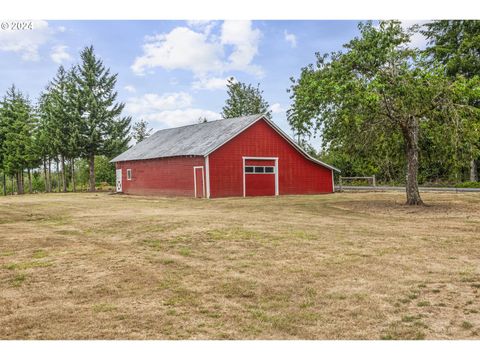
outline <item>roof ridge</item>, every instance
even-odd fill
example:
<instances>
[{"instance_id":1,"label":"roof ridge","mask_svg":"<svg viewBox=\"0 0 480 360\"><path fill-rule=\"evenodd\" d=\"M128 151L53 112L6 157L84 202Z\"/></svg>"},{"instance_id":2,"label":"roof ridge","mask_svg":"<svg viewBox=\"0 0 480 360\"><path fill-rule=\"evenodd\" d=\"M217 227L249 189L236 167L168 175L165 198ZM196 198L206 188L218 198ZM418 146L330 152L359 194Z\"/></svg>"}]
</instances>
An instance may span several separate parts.
<instances>
[{"instance_id":1,"label":"roof ridge","mask_svg":"<svg viewBox=\"0 0 480 360\"><path fill-rule=\"evenodd\" d=\"M254 114L250 115L247 115L229 118L224 118L213 120L210 121L197 123L184 125L175 127L173 127L162 129L157 130L153 135L161 131L178 129L193 126L197 126L214 123L214 122L238 119L249 117L259 117L264 115L262 114Z\"/></svg>"}]
</instances>

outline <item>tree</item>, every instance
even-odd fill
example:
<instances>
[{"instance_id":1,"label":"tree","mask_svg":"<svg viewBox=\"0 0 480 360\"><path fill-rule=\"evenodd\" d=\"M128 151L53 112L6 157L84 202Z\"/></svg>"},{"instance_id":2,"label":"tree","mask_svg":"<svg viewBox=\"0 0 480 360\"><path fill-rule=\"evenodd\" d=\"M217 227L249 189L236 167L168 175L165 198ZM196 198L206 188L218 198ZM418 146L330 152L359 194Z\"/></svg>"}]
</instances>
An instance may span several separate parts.
<instances>
[{"instance_id":1,"label":"tree","mask_svg":"<svg viewBox=\"0 0 480 360\"><path fill-rule=\"evenodd\" d=\"M141 120L133 124L132 129L132 138L138 143L144 140L152 134L150 133L154 130L152 128L148 129L148 122L142 119Z\"/></svg>"},{"instance_id":2,"label":"tree","mask_svg":"<svg viewBox=\"0 0 480 360\"><path fill-rule=\"evenodd\" d=\"M227 92L228 98L227 98L221 114L223 118L229 118L260 114L264 114L267 118L271 119L271 113L268 102L263 97L263 91L261 91L258 83L256 88L250 84L246 84L241 82L237 82L233 77L227 80Z\"/></svg>"},{"instance_id":3,"label":"tree","mask_svg":"<svg viewBox=\"0 0 480 360\"><path fill-rule=\"evenodd\" d=\"M7 91L0 106L0 131L3 139L0 151L3 155L3 168L6 173L11 176L15 176L17 181L17 194L24 194L24 185L23 172L28 166L31 160L32 150L32 135L34 127L33 114L33 109L28 99L18 90L12 85Z\"/></svg>"},{"instance_id":4,"label":"tree","mask_svg":"<svg viewBox=\"0 0 480 360\"><path fill-rule=\"evenodd\" d=\"M426 24L426 29L422 31L429 41L429 45L426 50L427 54L431 55L433 60L438 61L445 65L446 74L453 79L462 76L468 79L473 79L479 76L480 72L480 21L476 20L438 20ZM473 142L469 143L470 148L465 150L470 154L470 181L478 181L478 158L480 154L480 131L478 131L480 119L474 117L466 120L475 123L469 127L473 132L472 136L476 138ZM474 97L468 102L472 106L480 107L480 98Z\"/></svg>"},{"instance_id":5,"label":"tree","mask_svg":"<svg viewBox=\"0 0 480 360\"><path fill-rule=\"evenodd\" d=\"M60 66L55 77L48 87L49 95L49 105L48 107L50 123L50 141L56 155L59 155L62 168L62 187L63 193L67 191L66 159L70 159L73 164L73 159L79 156L78 141L79 143L79 129L80 117L78 111L78 98L75 83L75 70L73 69L68 72L61 66Z\"/></svg>"},{"instance_id":6,"label":"tree","mask_svg":"<svg viewBox=\"0 0 480 360\"><path fill-rule=\"evenodd\" d=\"M324 146L334 148L341 144L342 148L348 147L348 143L367 144L375 144L386 133L399 134L403 141L404 155L407 163L406 180L407 205L423 205L418 189L419 149L420 128L423 123L449 117L456 109L453 103L454 96L450 81L445 77L441 66L426 62L420 51L409 47L410 37L416 29L403 30L399 21L381 21L378 27L369 22L359 24L360 35L344 45L345 51L322 55L317 53L317 66L310 65L302 69L299 80L292 79L291 94L294 102L287 115L291 126L301 135L322 130Z\"/></svg>"},{"instance_id":7,"label":"tree","mask_svg":"<svg viewBox=\"0 0 480 360\"><path fill-rule=\"evenodd\" d=\"M131 117L121 117L125 104L116 102L117 96L115 89L117 74L111 74L109 69L104 66L102 61L95 56L93 46L84 49L81 53L81 63L76 69L74 76L79 104L79 147L83 156L89 160L89 191L95 191L95 169L94 165L95 155L114 156L126 149L129 139Z\"/></svg>"},{"instance_id":8,"label":"tree","mask_svg":"<svg viewBox=\"0 0 480 360\"><path fill-rule=\"evenodd\" d=\"M4 168L4 155L2 150L3 148L3 144L5 140L5 136L3 132L3 122L1 114L2 114L2 104L0 101L0 169L2 172L2 181L3 195L6 196L6 176Z\"/></svg>"}]
</instances>

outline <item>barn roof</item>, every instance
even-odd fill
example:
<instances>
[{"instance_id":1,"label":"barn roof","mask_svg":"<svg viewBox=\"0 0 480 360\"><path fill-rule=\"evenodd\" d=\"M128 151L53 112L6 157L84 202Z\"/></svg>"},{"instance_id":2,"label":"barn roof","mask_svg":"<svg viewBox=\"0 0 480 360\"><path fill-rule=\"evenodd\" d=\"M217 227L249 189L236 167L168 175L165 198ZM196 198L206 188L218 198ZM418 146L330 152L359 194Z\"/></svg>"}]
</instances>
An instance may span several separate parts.
<instances>
[{"instance_id":1,"label":"barn roof","mask_svg":"<svg viewBox=\"0 0 480 360\"><path fill-rule=\"evenodd\" d=\"M224 119L167 129L157 131L146 139L135 145L110 161L113 162L150 159L179 156L206 156L236 136L255 122L263 118L282 136L301 152L305 156L311 160L333 170L339 171L339 170L314 158L309 155L272 122L267 119L261 114L253 115L234 118Z\"/></svg>"}]
</instances>

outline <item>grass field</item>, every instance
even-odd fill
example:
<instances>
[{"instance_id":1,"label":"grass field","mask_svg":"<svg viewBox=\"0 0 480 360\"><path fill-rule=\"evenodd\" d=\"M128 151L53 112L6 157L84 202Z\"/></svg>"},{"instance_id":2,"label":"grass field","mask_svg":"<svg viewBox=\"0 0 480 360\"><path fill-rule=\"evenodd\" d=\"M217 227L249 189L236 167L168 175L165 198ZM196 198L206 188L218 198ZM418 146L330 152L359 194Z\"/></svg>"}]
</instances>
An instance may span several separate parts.
<instances>
[{"instance_id":1,"label":"grass field","mask_svg":"<svg viewBox=\"0 0 480 360\"><path fill-rule=\"evenodd\" d=\"M345 193L320 196L207 200L154 198L100 194L59 194L0 197L0 339L384 339L437 339L480 338L480 194L423 194L429 207L408 207L403 205L404 193Z\"/></svg>"}]
</instances>

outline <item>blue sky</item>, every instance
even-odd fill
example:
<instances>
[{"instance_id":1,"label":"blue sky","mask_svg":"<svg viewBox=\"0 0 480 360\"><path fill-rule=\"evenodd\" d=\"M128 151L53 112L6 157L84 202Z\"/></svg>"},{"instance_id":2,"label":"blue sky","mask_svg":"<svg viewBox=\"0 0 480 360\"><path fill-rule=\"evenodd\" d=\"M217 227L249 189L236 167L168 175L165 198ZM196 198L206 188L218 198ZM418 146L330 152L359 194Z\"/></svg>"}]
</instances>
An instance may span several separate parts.
<instances>
[{"instance_id":1,"label":"blue sky","mask_svg":"<svg viewBox=\"0 0 480 360\"><path fill-rule=\"evenodd\" d=\"M97 54L112 71L118 74L117 89L119 93L119 100L126 103L125 113L131 115L136 120L144 117L155 130L197 122L200 115L212 120L218 118L226 97L225 79L232 76L240 81L255 84L259 83L266 99L272 107L273 119L282 129L291 134L284 112L291 103L286 89L290 86L290 76L297 77L302 67L315 61L315 52L328 52L341 49L342 45L358 34L357 21L269 21L34 21L34 30L14 31L0 31L0 91L1 95L13 83L34 100L55 74L59 64L69 67L79 61L79 52L86 46L93 45Z\"/></svg>"}]
</instances>

